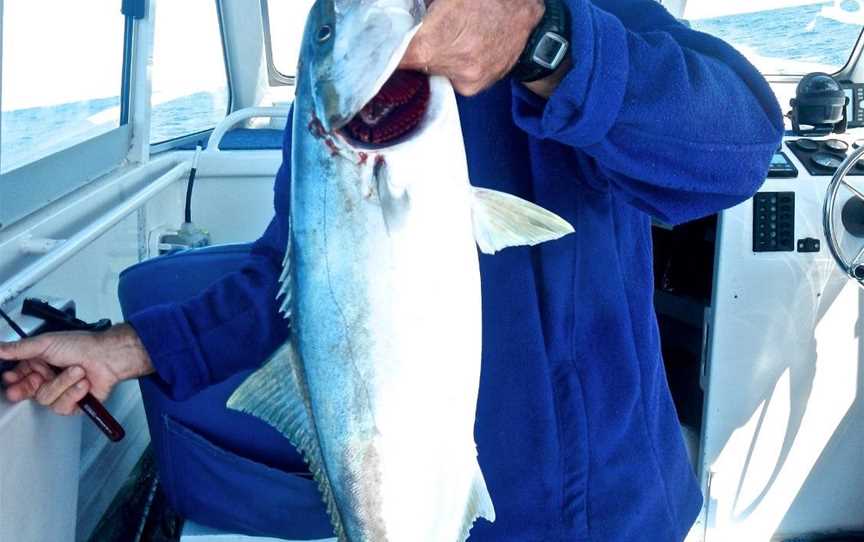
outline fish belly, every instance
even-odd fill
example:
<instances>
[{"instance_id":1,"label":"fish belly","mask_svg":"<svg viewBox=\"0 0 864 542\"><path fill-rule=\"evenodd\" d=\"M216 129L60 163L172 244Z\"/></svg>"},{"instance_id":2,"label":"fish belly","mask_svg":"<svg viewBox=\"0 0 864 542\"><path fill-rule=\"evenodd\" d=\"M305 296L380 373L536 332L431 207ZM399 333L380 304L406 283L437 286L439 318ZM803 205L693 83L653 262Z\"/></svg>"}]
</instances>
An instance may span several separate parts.
<instances>
[{"instance_id":1,"label":"fish belly","mask_svg":"<svg viewBox=\"0 0 864 542\"><path fill-rule=\"evenodd\" d=\"M352 541L462 541L466 522L473 522L472 504L479 480L485 494L477 463L473 433L481 359L480 286L476 247L473 240L466 177L457 180L437 179L438 188L413 193L410 211L398 230L389 229L377 201L362 196L362 178L351 168L339 172L345 182L327 185L326 181L304 181L302 185L318 187L314 195L294 195L303 200L306 218L294 216L294 267L297 345L304 366L312 409L326 471L347 534ZM419 161L391 156L392 176L418 174L399 168Z\"/></svg>"}]
</instances>

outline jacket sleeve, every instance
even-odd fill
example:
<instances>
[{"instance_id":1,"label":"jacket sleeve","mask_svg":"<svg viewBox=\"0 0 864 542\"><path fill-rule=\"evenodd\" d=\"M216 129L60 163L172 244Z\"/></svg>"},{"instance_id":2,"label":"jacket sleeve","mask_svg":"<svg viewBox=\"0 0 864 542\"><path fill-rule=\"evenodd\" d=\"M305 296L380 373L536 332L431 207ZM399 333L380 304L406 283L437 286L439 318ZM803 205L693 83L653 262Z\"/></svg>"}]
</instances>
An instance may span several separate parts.
<instances>
[{"instance_id":1,"label":"jacket sleeve","mask_svg":"<svg viewBox=\"0 0 864 542\"><path fill-rule=\"evenodd\" d=\"M254 243L249 260L241 270L232 273L210 286L199 295L183 303L156 305L130 316L128 321L137 332L150 356L156 372L154 377L165 392L176 400L188 398L209 385L219 382L242 370L258 367L288 336L288 323L278 311L277 300L278 287L287 240L287 210L290 181L290 131L291 121L289 117L283 147L283 162L276 177L275 196L276 213L263 236Z\"/></svg>"},{"instance_id":2,"label":"jacket sleeve","mask_svg":"<svg viewBox=\"0 0 864 542\"><path fill-rule=\"evenodd\" d=\"M514 81L514 116L516 124L535 138L557 141L586 155L593 164L591 184L618 193L629 203L668 223L677 223L709 214L748 199L764 181L770 159L783 135L783 117L771 89L756 69L732 47L717 38L686 28L654 0L565 0L571 14L571 55L573 66L548 101L542 100Z\"/></svg>"}]
</instances>

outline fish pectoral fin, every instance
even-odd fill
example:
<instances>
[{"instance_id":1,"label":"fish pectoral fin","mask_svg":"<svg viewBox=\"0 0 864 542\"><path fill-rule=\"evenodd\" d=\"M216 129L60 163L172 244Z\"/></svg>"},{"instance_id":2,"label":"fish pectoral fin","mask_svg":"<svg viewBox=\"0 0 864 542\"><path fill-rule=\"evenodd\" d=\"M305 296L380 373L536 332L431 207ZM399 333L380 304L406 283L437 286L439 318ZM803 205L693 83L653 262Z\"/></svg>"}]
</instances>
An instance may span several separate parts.
<instances>
[{"instance_id":1,"label":"fish pectoral fin","mask_svg":"<svg viewBox=\"0 0 864 542\"><path fill-rule=\"evenodd\" d=\"M475 522L478 518L482 517L491 522L495 522L495 513L492 501L486 485L485 479L479 466L477 464L475 477L468 500L463 520L461 536L458 540L460 542L466 541Z\"/></svg>"},{"instance_id":2,"label":"fish pectoral fin","mask_svg":"<svg viewBox=\"0 0 864 542\"><path fill-rule=\"evenodd\" d=\"M384 160L375 163L374 172L374 178L383 216L388 233L393 233L402 227L411 205L410 197L406 186L395 183Z\"/></svg>"},{"instance_id":3,"label":"fish pectoral fin","mask_svg":"<svg viewBox=\"0 0 864 542\"><path fill-rule=\"evenodd\" d=\"M473 226L475 239L481 251L487 254L493 254L507 247L533 245L560 238L574 231L573 227L566 221L557 215L535 204L515 196L501 192L482 188L473 188L474 198L472 208Z\"/></svg>"},{"instance_id":4,"label":"fish pectoral fin","mask_svg":"<svg viewBox=\"0 0 864 542\"><path fill-rule=\"evenodd\" d=\"M293 446L301 452L320 490L335 532L341 541L345 535L340 515L324 467L323 458L314 424L303 367L293 341L289 340L272 355L265 365L247 378L234 392L227 401L227 407L256 417L271 425L286 437Z\"/></svg>"}]
</instances>

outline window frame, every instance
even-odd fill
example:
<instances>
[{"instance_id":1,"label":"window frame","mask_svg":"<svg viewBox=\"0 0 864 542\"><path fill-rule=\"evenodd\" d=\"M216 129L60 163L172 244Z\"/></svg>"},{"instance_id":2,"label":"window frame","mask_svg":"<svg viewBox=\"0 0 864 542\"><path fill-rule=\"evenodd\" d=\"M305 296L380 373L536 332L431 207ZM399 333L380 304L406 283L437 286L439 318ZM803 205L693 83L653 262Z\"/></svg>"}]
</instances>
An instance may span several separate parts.
<instances>
[{"instance_id":1,"label":"window frame","mask_svg":"<svg viewBox=\"0 0 864 542\"><path fill-rule=\"evenodd\" d=\"M123 19L123 27L117 30L123 32L122 68L118 81L120 88L120 125L96 136L44 156L0 175L0 233L22 219L102 176L120 165L127 156L132 140L132 133L129 116L131 110L133 55L137 34L134 14L126 11L125 1L120 9ZM4 2L0 0L0 83L2 83L3 63L2 41L4 20L3 9Z\"/></svg>"},{"instance_id":2,"label":"window frame","mask_svg":"<svg viewBox=\"0 0 864 542\"><path fill-rule=\"evenodd\" d=\"M126 124L68 148L61 150L28 164L10 171L0 176L0 232L18 221L104 175L109 173L119 165L127 155L132 134L130 125Z\"/></svg>"},{"instance_id":3,"label":"window frame","mask_svg":"<svg viewBox=\"0 0 864 542\"><path fill-rule=\"evenodd\" d=\"M132 81L135 28L135 18L131 15L124 16L124 43L123 62L121 78L120 117L120 126L129 124L132 104Z\"/></svg>"},{"instance_id":4,"label":"window frame","mask_svg":"<svg viewBox=\"0 0 864 542\"><path fill-rule=\"evenodd\" d=\"M282 73L275 65L272 47L272 39L268 5L270 0L261 0L262 20L265 48L265 55L269 82L271 86L296 86L296 76Z\"/></svg>"},{"instance_id":5,"label":"window frame","mask_svg":"<svg viewBox=\"0 0 864 542\"><path fill-rule=\"evenodd\" d=\"M227 44L224 17L223 0L213 0L215 4L217 12L217 20L219 25L220 41L222 49L223 65L225 71L228 96L225 117L231 114L234 110L234 99L233 82L229 63L230 61L227 50ZM149 146L151 154L156 154L174 149L202 139L206 139L212 133L216 126L215 124L213 127L182 135L167 140L156 142L150 142ZM152 129L152 115L150 116L151 127ZM158 11L158 4L156 8Z\"/></svg>"}]
</instances>

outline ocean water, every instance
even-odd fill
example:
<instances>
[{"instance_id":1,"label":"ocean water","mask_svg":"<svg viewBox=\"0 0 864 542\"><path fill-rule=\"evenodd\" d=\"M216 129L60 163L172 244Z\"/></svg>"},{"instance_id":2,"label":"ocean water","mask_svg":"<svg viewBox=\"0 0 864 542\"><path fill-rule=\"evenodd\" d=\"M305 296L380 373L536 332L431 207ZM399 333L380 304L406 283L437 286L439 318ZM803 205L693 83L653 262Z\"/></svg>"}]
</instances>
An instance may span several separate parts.
<instances>
[{"instance_id":1,"label":"ocean water","mask_svg":"<svg viewBox=\"0 0 864 542\"><path fill-rule=\"evenodd\" d=\"M63 104L7 111L3 111L0 118L0 172L5 172L103 133L119 126L119 96ZM208 92L199 92L159 103L153 106L151 116L151 141L159 142L211 128L226 116L228 102L228 92L223 88Z\"/></svg>"},{"instance_id":2,"label":"ocean water","mask_svg":"<svg viewBox=\"0 0 864 542\"><path fill-rule=\"evenodd\" d=\"M766 74L802 74L799 68L819 68L834 73L846 64L862 30L861 25L850 24L820 16L823 9L835 3L828 2L824 4L818 4L691 21L694 29L720 37L737 48L748 57ZM854 7L860 7L856 1L849 1L849 12Z\"/></svg>"},{"instance_id":3,"label":"ocean water","mask_svg":"<svg viewBox=\"0 0 864 542\"><path fill-rule=\"evenodd\" d=\"M861 25L851 24L820 16L824 7L833 6L833 1L828 3L690 21L693 28L725 39L747 56L766 74L789 73L804 73L817 70L836 71L845 64L862 30ZM119 122L119 96L63 104L2 112L0 116L0 172L5 172L51 153L78 143L117 126ZM212 127L224 117L227 106L227 92L223 89L215 89L211 92L201 92L164 101L153 107L151 140L159 142ZM848 10L861 9L858 0L846 0L840 4Z\"/></svg>"}]
</instances>

